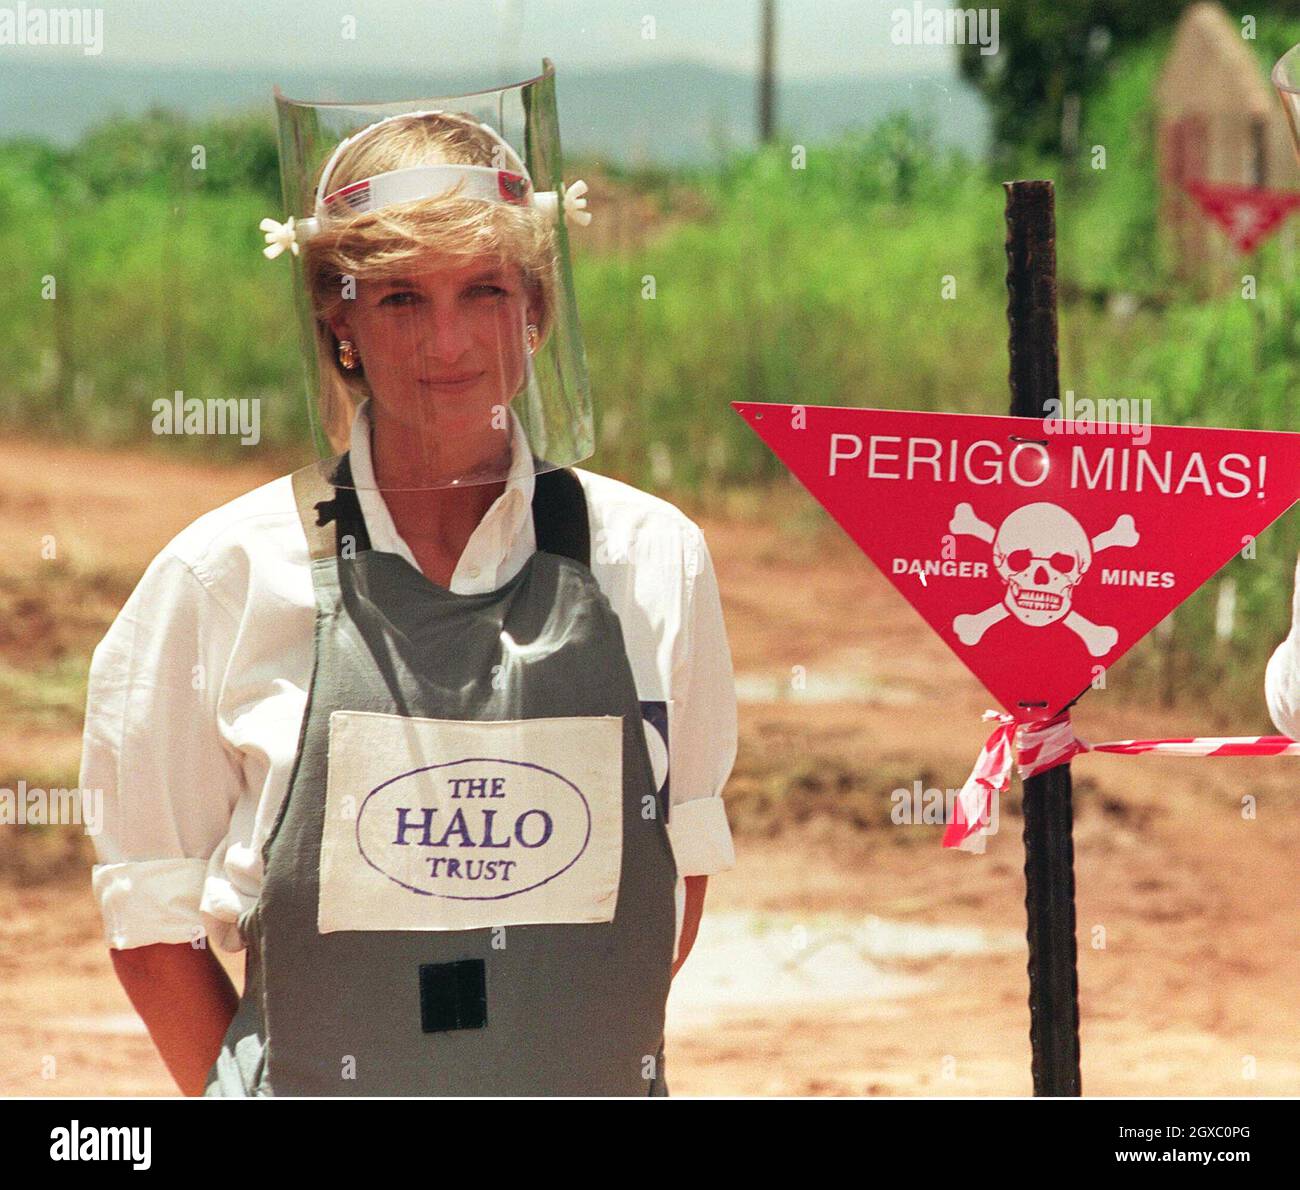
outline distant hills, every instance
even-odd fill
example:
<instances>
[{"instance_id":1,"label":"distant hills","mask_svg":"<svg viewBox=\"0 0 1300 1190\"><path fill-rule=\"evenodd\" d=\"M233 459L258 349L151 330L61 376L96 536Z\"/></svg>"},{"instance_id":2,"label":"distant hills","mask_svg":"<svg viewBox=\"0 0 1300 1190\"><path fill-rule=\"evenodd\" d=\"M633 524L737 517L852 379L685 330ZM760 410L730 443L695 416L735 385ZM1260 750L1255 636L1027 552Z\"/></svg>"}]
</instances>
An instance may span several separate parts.
<instances>
[{"instance_id":1,"label":"distant hills","mask_svg":"<svg viewBox=\"0 0 1300 1190\"><path fill-rule=\"evenodd\" d=\"M272 112L271 87L277 83L291 97L317 99L396 99L461 93L501 83L480 73L469 76L355 73L346 75L264 70L237 71L109 64L102 61L33 63L9 59L0 64L0 137L36 136L65 146L75 141L84 128L114 113L137 114L158 103L198 117L247 107ZM615 162L703 163L722 146L750 146L755 139L756 83L753 76L688 62L599 70L560 71L558 81L562 136L566 153L591 154ZM903 76L851 76L830 80L791 80L778 83L778 122L792 143L816 143L849 126L869 126L897 109L933 115L942 141L979 154L987 144L990 125L981 99L953 73Z\"/></svg>"}]
</instances>

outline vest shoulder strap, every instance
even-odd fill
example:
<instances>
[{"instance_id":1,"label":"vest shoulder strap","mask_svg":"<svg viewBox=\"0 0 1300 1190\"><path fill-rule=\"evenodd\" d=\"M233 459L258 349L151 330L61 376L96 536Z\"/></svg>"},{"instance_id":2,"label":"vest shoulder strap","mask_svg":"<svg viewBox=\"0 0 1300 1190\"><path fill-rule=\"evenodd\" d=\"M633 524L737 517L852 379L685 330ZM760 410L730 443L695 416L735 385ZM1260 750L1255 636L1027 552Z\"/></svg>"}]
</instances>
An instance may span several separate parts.
<instances>
[{"instance_id":1,"label":"vest shoulder strap","mask_svg":"<svg viewBox=\"0 0 1300 1190\"><path fill-rule=\"evenodd\" d=\"M327 528L332 517L327 517L322 506L333 502L336 490L326 479L319 464L310 464L293 473L291 477L296 507L308 544L310 557L313 561L335 556L337 552L335 534Z\"/></svg>"},{"instance_id":2,"label":"vest shoulder strap","mask_svg":"<svg viewBox=\"0 0 1300 1190\"><path fill-rule=\"evenodd\" d=\"M542 472L536 476L532 507L538 549L572 559L586 566L590 566L590 532L586 500L580 479L571 469L561 468Z\"/></svg>"}]
</instances>

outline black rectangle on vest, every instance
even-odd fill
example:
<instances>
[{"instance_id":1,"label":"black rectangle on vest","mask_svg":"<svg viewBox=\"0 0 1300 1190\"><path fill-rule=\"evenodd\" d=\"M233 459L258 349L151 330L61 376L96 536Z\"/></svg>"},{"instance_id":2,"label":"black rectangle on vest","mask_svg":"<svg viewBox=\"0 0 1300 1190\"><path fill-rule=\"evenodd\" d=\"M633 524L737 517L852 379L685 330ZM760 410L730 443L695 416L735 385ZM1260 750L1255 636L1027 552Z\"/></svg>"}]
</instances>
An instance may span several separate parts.
<instances>
[{"instance_id":1,"label":"black rectangle on vest","mask_svg":"<svg viewBox=\"0 0 1300 1190\"><path fill-rule=\"evenodd\" d=\"M419 988L422 1032L428 1033L485 1027L487 1022L485 974L485 965L482 960L472 959L442 964L422 964L419 969Z\"/></svg>"}]
</instances>

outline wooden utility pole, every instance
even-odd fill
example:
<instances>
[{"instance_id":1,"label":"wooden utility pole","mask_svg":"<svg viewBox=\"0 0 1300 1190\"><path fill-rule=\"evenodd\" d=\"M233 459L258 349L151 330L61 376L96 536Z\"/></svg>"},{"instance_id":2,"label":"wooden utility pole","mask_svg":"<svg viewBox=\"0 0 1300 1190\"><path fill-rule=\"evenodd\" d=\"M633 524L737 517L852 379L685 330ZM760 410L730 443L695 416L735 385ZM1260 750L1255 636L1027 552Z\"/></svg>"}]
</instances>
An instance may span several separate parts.
<instances>
[{"instance_id":1,"label":"wooden utility pole","mask_svg":"<svg viewBox=\"0 0 1300 1190\"><path fill-rule=\"evenodd\" d=\"M761 60L758 101L759 111L759 144L769 144L774 137L775 111L775 0L762 0L761 39Z\"/></svg>"}]
</instances>

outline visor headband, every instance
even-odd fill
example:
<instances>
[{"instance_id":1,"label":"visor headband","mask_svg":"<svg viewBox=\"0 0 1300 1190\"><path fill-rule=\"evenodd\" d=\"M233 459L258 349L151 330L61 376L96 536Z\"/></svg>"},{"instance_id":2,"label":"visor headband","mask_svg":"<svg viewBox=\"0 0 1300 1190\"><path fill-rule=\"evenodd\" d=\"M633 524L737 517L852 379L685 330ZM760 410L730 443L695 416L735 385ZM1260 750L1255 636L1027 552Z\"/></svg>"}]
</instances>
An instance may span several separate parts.
<instances>
[{"instance_id":1,"label":"visor headband","mask_svg":"<svg viewBox=\"0 0 1300 1190\"><path fill-rule=\"evenodd\" d=\"M374 176L348 185L326 196L322 203L326 216L346 210L356 213L364 213L389 205L457 191L456 197L497 201L527 207L532 186L528 175L487 167L455 164L411 167Z\"/></svg>"},{"instance_id":2,"label":"visor headband","mask_svg":"<svg viewBox=\"0 0 1300 1190\"><path fill-rule=\"evenodd\" d=\"M313 216L297 220L292 216L283 224L269 217L259 223L267 244L262 253L272 260L287 249L296 256L302 244L320 232L328 216L346 212L358 214L405 202L438 197L456 191L455 196L537 208L555 222L562 206L568 223L586 226L591 220L586 201L587 184L580 179L557 191L536 192L521 157L492 127L481 123L476 126L490 136L504 151L514 170L456 163L408 167L360 179L324 196L338 161L347 148L391 120L452 113L436 110L399 113L376 122L347 137L336 147L321 174L315 195Z\"/></svg>"}]
</instances>

